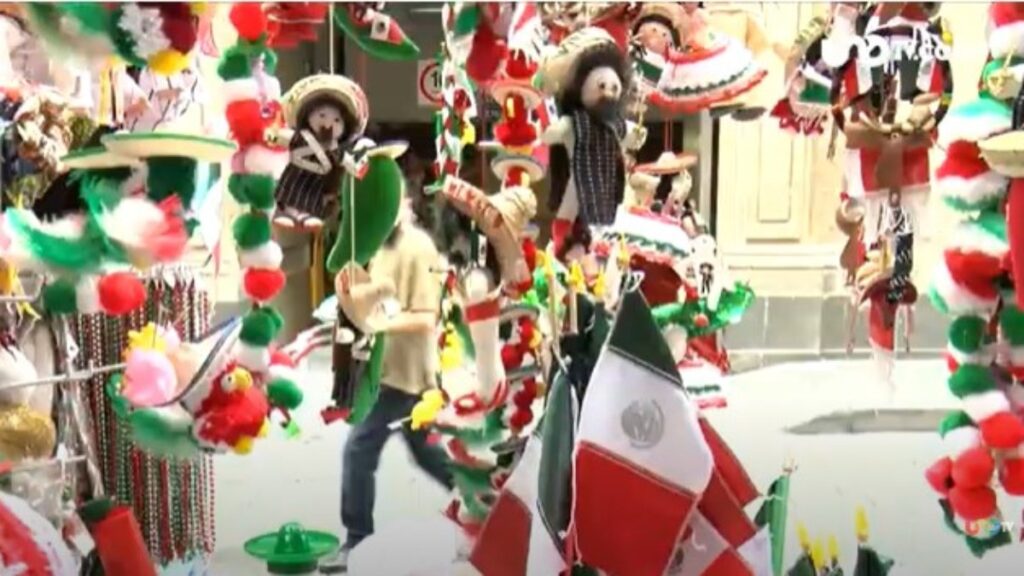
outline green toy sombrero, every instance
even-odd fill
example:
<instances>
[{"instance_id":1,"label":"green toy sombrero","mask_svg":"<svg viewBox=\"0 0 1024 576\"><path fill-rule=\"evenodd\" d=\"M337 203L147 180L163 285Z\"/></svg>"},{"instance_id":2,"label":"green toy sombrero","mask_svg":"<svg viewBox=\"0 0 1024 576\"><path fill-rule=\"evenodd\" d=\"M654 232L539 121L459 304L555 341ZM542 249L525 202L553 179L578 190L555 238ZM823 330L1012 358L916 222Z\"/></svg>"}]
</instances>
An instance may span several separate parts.
<instances>
[{"instance_id":1,"label":"green toy sombrero","mask_svg":"<svg viewBox=\"0 0 1024 576\"><path fill-rule=\"evenodd\" d=\"M167 157L190 158L201 162L218 163L228 160L237 149L234 141L186 133L154 131L155 132L117 133L106 136L101 140L107 150L115 154L142 159Z\"/></svg>"},{"instance_id":2,"label":"green toy sombrero","mask_svg":"<svg viewBox=\"0 0 1024 576\"><path fill-rule=\"evenodd\" d=\"M244 548L247 554L265 561L267 565L267 571L272 574L302 574L315 573L318 567L318 560L337 550L340 542L337 537L325 532L308 531L296 523L289 523L281 527L277 533L265 534L251 539L245 543Z\"/></svg>"}]
</instances>

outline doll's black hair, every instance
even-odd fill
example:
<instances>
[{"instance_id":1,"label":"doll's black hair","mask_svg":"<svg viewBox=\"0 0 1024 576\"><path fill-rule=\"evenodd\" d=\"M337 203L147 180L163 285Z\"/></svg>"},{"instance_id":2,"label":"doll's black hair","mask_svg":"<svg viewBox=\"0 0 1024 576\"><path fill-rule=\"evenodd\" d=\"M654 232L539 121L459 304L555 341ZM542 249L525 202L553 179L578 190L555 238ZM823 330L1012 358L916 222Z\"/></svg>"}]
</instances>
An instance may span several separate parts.
<instances>
[{"instance_id":1,"label":"doll's black hair","mask_svg":"<svg viewBox=\"0 0 1024 576\"><path fill-rule=\"evenodd\" d=\"M354 114L335 97L331 95L325 94L312 98L304 103L299 110L297 115L298 123L297 130L310 129L308 117L316 108L326 105L332 106L338 109L341 115L343 122L343 131L340 138L340 143L342 147L346 146L356 141L363 134L356 131L357 125L357 120Z\"/></svg>"},{"instance_id":2,"label":"doll's black hair","mask_svg":"<svg viewBox=\"0 0 1024 576\"><path fill-rule=\"evenodd\" d=\"M648 23L654 23L659 24L667 28L670 32L673 45L678 48L681 44L681 40L678 31L669 18L656 14L651 14L640 18L634 23L632 30L633 34L637 34L641 26Z\"/></svg>"},{"instance_id":3,"label":"doll's black hair","mask_svg":"<svg viewBox=\"0 0 1024 576\"><path fill-rule=\"evenodd\" d=\"M568 114L583 108L582 97L582 87L587 77L593 70L603 67L613 68L622 83L622 100L623 106L630 91L632 79L632 68L624 53L615 44L609 43L602 44L585 50L580 56L569 84L558 100L560 114Z\"/></svg>"}]
</instances>

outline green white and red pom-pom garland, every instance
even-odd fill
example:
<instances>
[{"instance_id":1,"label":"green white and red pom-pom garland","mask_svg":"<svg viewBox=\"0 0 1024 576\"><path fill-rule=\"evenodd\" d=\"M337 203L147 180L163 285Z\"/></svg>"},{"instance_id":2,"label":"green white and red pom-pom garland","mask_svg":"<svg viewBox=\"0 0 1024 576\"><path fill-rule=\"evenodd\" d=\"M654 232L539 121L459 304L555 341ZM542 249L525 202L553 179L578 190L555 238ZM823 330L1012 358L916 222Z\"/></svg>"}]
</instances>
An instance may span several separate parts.
<instances>
[{"instance_id":1,"label":"green white and red pom-pom garland","mask_svg":"<svg viewBox=\"0 0 1024 576\"><path fill-rule=\"evenodd\" d=\"M232 197L249 210L235 219L232 229L243 273L242 291L257 307L244 318L239 353L240 364L253 371L265 375L271 364L270 345L282 329L280 315L266 305L284 288L285 276L281 269L282 250L274 240L271 221L275 204L274 191L276 180L289 161L287 149L273 141L276 132L282 125L279 82L273 77L276 57L268 45L268 21L259 4L239 4L232 6L229 18L239 35L237 43L225 51L217 71L225 83L226 117L232 137L240 148L232 161L232 173L227 184Z\"/></svg>"}]
</instances>

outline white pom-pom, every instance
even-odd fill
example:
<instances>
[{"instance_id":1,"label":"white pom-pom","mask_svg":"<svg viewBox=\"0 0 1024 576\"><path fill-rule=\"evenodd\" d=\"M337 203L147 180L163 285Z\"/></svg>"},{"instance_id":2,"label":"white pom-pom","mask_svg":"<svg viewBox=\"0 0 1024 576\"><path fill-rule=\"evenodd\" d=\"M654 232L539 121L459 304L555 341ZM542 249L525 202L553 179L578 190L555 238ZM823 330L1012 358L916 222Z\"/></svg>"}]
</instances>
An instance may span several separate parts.
<instances>
[{"instance_id":1,"label":"white pom-pom","mask_svg":"<svg viewBox=\"0 0 1024 576\"><path fill-rule=\"evenodd\" d=\"M285 149L274 149L260 145L255 145L248 148L244 153L243 165L246 172L254 174L269 175L278 180L290 161L290 157L289 152Z\"/></svg>"},{"instance_id":2,"label":"white pom-pom","mask_svg":"<svg viewBox=\"0 0 1024 576\"><path fill-rule=\"evenodd\" d=\"M85 276L80 279L76 286L76 305L77 309L80 314L93 314L101 312L102 309L100 303L98 285L98 279L93 276Z\"/></svg>"},{"instance_id":3,"label":"white pom-pom","mask_svg":"<svg viewBox=\"0 0 1024 576\"><path fill-rule=\"evenodd\" d=\"M272 269L280 269L283 259L283 253L280 245L272 241L253 249L241 251L239 255L240 266L243 268Z\"/></svg>"},{"instance_id":4,"label":"white pom-pom","mask_svg":"<svg viewBox=\"0 0 1024 576\"><path fill-rule=\"evenodd\" d=\"M259 347L240 342L238 346L237 355L237 362L251 372L262 374L268 372L270 365L270 360L271 356L269 350L265 347Z\"/></svg>"},{"instance_id":5,"label":"white pom-pom","mask_svg":"<svg viewBox=\"0 0 1024 576\"><path fill-rule=\"evenodd\" d=\"M260 89L258 84L254 78L241 78L225 81L222 85L222 92L225 104L230 104L237 101L250 100L254 100L258 101L260 98ZM280 87L278 83L278 92L280 91Z\"/></svg>"}]
</instances>

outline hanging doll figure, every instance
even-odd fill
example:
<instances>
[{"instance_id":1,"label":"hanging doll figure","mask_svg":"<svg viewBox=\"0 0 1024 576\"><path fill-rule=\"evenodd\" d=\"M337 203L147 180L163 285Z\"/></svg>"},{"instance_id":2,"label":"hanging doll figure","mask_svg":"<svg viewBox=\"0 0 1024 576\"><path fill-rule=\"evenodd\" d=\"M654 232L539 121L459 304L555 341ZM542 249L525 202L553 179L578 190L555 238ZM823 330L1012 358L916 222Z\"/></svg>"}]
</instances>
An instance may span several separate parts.
<instances>
[{"instance_id":1,"label":"hanging doll figure","mask_svg":"<svg viewBox=\"0 0 1024 576\"><path fill-rule=\"evenodd\" d=\"M584 28L565 39L559 46L559 51L544 62L542 73L546 89L554 95L561 116L548 127L542 139L551 146L550 165L552 184L549 206L556 214L552 234L556 253L562 251L562 243L574 228L576 222L588 227L603 227L613 224L617 207L623 200L625 188L625 162L624 149L639 149L647 135L644 129L627 122L624 116L624 103L631 86L631 71L625 55L607 32L596 28Z\"/></svg>"},{"instance_id":2,"label":"hanging doll figure","mask_svg":"<svg viewBox=\"0 0 1024 576\"><path fill-rule=\"evenodd\" d=\"M278 226L308 230L319 230L335 208L342 176L345 170L346 150L360 138L365 130L368 106L362 88L344 76L324 74L308 77L296 84L283 99L288 123L294 130L290 143L291 161L279 180L275 194L279 212L274 221Z\"/></svg>"}]
</instances>

